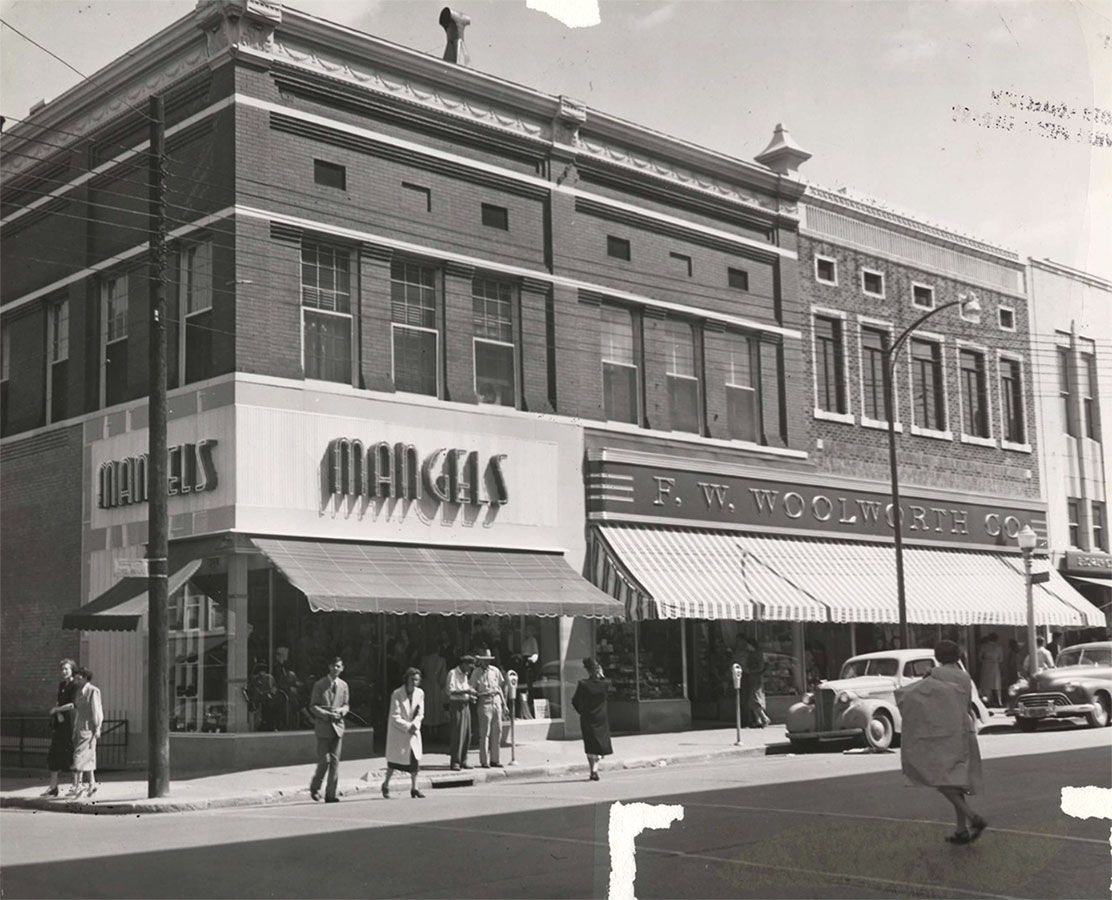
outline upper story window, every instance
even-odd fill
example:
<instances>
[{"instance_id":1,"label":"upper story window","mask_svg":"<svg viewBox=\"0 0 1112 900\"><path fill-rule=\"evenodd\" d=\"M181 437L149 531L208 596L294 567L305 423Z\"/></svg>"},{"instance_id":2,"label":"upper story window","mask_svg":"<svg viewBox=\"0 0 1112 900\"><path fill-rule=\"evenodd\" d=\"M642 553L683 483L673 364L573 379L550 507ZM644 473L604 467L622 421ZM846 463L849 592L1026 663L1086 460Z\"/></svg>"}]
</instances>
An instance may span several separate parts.
<instances>
[{"instance_id":1,"label":"upper story window","mask_svg":"<svg viewBox=\"0 0 1112 900\"><path fill-rule=\"evenodd\" d=\"M316 184L346 191L346 168L342 165L336 164L322 160L314 160L314 179Z\"/></svg>"},{"instance_id":2,"label":"upper story window","mask_svg":"<svg viewBox=\"0 0 1112 900\"><path fill-rule=\"evenodd\" d=\"M1093 548L1109 552L1109 540L1106 525L1106 502L1093 500L1091 504L1091 524L1093 540Z\"/></svg>"},{"instance_id":3,"label":"upper story window","mask_svg":"<svg viewBox=\"0 0 1112 900\"><path fill-rule=\"evenodd\" d=\"M743 334L729 333L727 337L729 343L726 376L727 420L728 435L732 439L759 443L761 439L761 410L757 364L759 358L756 339Z\"/></svg>"},{"instance_id":4,"label":"upper story window","mask_svg":"<svg viewBox=\"0 0 1112 900\"><path fill-rule=\"evenodd\" d=\"M504 207L497 206L485 203L481 205L481 221L484 226L494 228L501 230L508 230L508 210Z\"/></svg>"},{"instance_id":5,"label":"upper story window","mask_svg":"<svg viewBox=\"0 0 1112 900\"><path fill-rule=\"evenodd\" d=\"M690 323L673 319L665 319L657 331L664 343L663 348L669 400L669 422L672 430L698 433L700 429L700 399L699 380L696 368L694 332Z\"/></svg>"},{"instance_id":6,"label":"upper story window","mask_svg":"<svg viewBox=\"0 0 1112 900\"><path fill-rule=\"evenodd\" d=\"M508 283L486 278L474 278L472 287L473 307L475 389L479 402L507 406L516 406L517 392L516 385L517 359L513 316L515 288Z\"/></svg>"},{"instance_id":7,"label":"upper story window","mask_svg":"<svg viewBox=\"0 0 1112 900\"><path fill-rule=\"evenodd\" d=\"M439 273L436 267L419 263L396 260L391 265L391 307L393 362L393 379L397 390L438 397L440 382L440 348Z\"/></svg>"},{"instance_id":8,"label":"upper story window","mask_svg":"<svg viewBox=\"0 0 1112 900\"><path fill-rule=\"evenodd\" d=\"M830 285L837 285L837 263L834 259L815 255L815 278L817 282Z\"/></svg>"},{"instance_id":9,"label":"upper story window","mask_svg":"<svg viewBox=\"0 0 1112 900\"><path fill-rule=\"evenodd\" d=\"M984 353L964 348L959 350L960 393L961 397L963 434L986 439L990 436L989 423L987 385Z\"/></svg>"},{"instance_id":10,"label":"upper story window","mask_svg":"<svg viewBox=\"0 0 1112 900\"><path fill-rule=\"evenodd\" d=\"M818 409L827 412L843 414L848 412L846 393L845 364L844 323L840 318L818 315L814 316L815 370Z\"/></svg>"},{"instance_id":11,"label":"upper story window","mask_svg":"<svg viewBox=\"0 0 1112 900\"><path fill-rule=\"evenodd\" d=\"M917 283L913 283L912 288L912 301L914 306L925 309L933 309L935 305L935 293L933 287Z\"/></svg>"},{"instance_id":12,"label":"upper story window","mask_svg":"<svg viewBox=\"0 0 1112 900\"><path fill-rule=\"evenodd\" d=\"M890 335L887 331L878 327L862 326L861 331L861 369L862 415L875 421L887 421L887 412L885 408L884 389L886 354Z\"/></svg>"},{"instance_id":13,"label":"upper story window","mask_svg":"<svg viewBox=\"0 0 1112 900\"><path fill-rule=\"evenodd\" d=\"M101 389L101 402L103 406L110 406L127 400L128 350L128 276L124 274L101 282L101 310L102 314L101 343L101 366L102 370Z\"/></svg>"},{"instance_id":14,"label":"upper story window","mask_svg":"<svg viewBox=\"0 0 1112 900\"><path fill-rule=\"evenodd\" d=\"M1015 332L1015 313L1013 307L1002 306L998 306L998 323L1001 330Z\"/></svg>"},{"instance_id":15,"label":"upper story window","mask_svg":"<svg viewBox=\"0 0 1112 900\"><path fill-rule=\"evenodd\" d=\"M1087 549L1082 542L1080 519L1080 500L1070 497L1067 501L1067 514L1068 536L1070 546L1079 549Z\"/></svg>"},{"instance_id":16,"label":"upper story window","mask_svg":"<svg viewBox=\"0 0 1112 900\"><path fill-rule=\"evenodd\" d=\"M7 433L8 401L8 392L10 376L10 326L6 323L0 326L0 435Z\"/></svg>"},{"instance_id":17,"label":"upper story window","mask_svg":"<svg viewBox=\"0 0 1112 900\"><path fill-rule=\"evenodd\" d=\"M605 417L610 420L636 424L640 421L639 406L639 374L634 345L633 315L629 309L613 306L602 306L600 311L601 329L601 354L604 396L603 401Z\"/></svg>"},{"instance_id":18,"label":"upper story window","mask_svg":"<svg viewBox=\"0 0 1112 900\"><path fill-rule=\"evenodd\" d=\"M1097 390L1096 354L1092 352L1081 352L1079 363L1079 393L1081 402L1083 421L1083 434L1091 440L1100 442L1099 405Z\"/></svg>"},{"instance_id":19,"label":"upper story window","mask_svg":"<svg viewBox=\"0 0 1112 900\"><path fill-rule=\"evenodd\" d=\"M1013 444L1026 444L1025 417L1021 364L1019 360L1005 358L1000 360L1000 393L1003 440Z\"/></svg>"},{"instance_id":20,"label":"upper story window","mask_svg":"<svg viewBox=\"0 0 1112 900\"><path fill-rule=\"evenodd\" d=\"M1059 346L1057 350L1059 389L1059 404L1061 420L1060 424L1066 434L1075 437L1079 435L1073 392L1072 356L1069 348Z\"/></svg>"},{"instance_id":21,"label":"upper story window","mask_svg":"<svg viewBox=\"0 0 1112 900\"><path fill-rule=\"evenodd\" d=\"M47 308L47 343L46 398L47 422L52 423L65 419L69 413L68 408L69 311L69 303L66 298L49 304Z\"/></svg>"},{"instance_id":22,"label":"upper story window","mask_svg":"<svg viewBox=\"0 0 1112 900\"><path fill-rule=\"evenodd\" d=\"M884 274L878 271L866 269L861 269L861 284L863 293L867 296L879 298L883 298L885 295Z\"/></svg>"},{"instance_id":23,"label":"upper story window","mask_svg":"<svg viewBox=\"0 0 1112 900\"><path fill-rule=\"evenodd\" d=\"M212 348L213 335L212 300L213 295L211 243L206 241L183 246L180 255L179 292L179 308L182 321L179 330L181 345L179 354L182 384L204 379L213 376Z\"/></svg>"},{"instance_id":24,"label":"upper story window","mask_svg":"<svg viewBox=\"0 0 1112 900\"><path fill-rule=\"evenodd\" d=\"M607 236L607 250L608 256L626 261L630 261L631 257L631 245L629 240L611 236Z\"/></svg>"},{"instance_id":25,"label":"upper story window","mask_svg":"<svg viewBox=\"0 0 1112 900\"><path fill-rule=\"evenodd\" d=\"M732 288L739 289L745 291L749 291L749 276L747 271L738 268L730 267L728 270L728 285Z\"/></svg>"},{"instance_id":26,"label":"upper story window","mask_svg":"<svg viewBox=\"0 0 1112 900\"><path fill-rule=\"evenodd\" d=\"M939 342L923 339L912 339L911 344L912 386L912 399L913 421L921 428L937 431L945 431L947 427L945 396L943 381L942 348Z\"/></svg>"},{"instance_id":27,"label":"upper story window","mask_svg":"<svg viewBox=\"0 0 1112 900\"><path fill-rule=\"evenodd\" d=\"M348 249L305 241L302 247L302 289L303 357L305 377L350 384L352 379L351 258Z\"/></svg>"}]
</instances>

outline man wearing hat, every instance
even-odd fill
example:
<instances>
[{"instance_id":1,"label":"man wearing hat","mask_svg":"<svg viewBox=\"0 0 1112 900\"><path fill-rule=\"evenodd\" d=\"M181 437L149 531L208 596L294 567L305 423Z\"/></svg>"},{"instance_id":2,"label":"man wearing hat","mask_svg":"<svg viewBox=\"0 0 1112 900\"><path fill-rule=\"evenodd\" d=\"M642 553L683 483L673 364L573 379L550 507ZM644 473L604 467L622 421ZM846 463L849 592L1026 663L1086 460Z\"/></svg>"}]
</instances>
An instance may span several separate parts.
<instances>
[{"instance_id":1,"label":"man wearing hat","mask_svg":"<svg viewBox=\"0 0 1112 900\"><path fill-rule=\"evenodd\" d=\"M470 683L475 695L478 706L479 751L480 765L484 768L491 766L500 768L499 755L499 748L501 737L503 710L505 706L505 678L501 671L493 663L494 657L485 647L476 654L478 668L471 674Z\"/></svg>"},{"instance_id":2,"label":"man wearing hat","mask_svg":"<svg viewBox=\"0 0 1112 900\"><path fill-rule=\"evenodd\" d=\"M453 771L470 767L467 762L467 755L471 739L471 705L475 700L475 694L470 683L470 677L476 661L474 655L465 655L460 658L459 665L448 672L447 687L449 697L450 727L450 766Z\"/></svg>"}]
</instances>

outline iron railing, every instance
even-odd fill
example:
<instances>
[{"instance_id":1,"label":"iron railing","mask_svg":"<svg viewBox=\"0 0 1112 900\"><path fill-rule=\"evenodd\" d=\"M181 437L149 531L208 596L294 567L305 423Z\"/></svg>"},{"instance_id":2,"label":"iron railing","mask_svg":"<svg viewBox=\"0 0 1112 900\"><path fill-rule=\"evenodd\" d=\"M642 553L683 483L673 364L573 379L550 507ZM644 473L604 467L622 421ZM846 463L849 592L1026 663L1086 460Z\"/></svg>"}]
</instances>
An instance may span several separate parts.
<instances>
[{"instance_id":1,"label":"iron railing","mask_svg":"<svg viewBox=\"0 0 1112 900\"><path fill-rule=\"evenodd\" d=\"M34 716L0 716L0 764L22 768L46 769L51 736L49 716L38 715ZM127 769L129 730L128 718L106 718L102 725L101 736L97 743L97 770Z\"/></svg>"}]
</instances>

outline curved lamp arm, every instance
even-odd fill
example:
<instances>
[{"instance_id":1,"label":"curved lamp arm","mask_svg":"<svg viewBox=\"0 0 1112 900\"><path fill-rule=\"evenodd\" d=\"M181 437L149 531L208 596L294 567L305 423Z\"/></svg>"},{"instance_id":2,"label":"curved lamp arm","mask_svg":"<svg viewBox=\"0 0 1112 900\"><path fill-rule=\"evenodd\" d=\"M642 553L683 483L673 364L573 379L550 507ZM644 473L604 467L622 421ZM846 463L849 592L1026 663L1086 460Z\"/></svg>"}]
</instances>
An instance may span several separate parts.
<instances>
[{"instance_id":1,"label":"curved lamp arm","mask_svg":"<svg viewBox=\"0 0 1112 900\"><path fill-rule=\"evenodd\" d=\"M899 351L911 335L921 324L935 315L949 308L961 305L962 313L974 317L974 321L979 321L981 306L975 294L961 295L958 300L946 303L926 312L904 329L892 343L886 353L887 363L890 373L894 366L895 359Z\"/></svg>"}]
</instances>

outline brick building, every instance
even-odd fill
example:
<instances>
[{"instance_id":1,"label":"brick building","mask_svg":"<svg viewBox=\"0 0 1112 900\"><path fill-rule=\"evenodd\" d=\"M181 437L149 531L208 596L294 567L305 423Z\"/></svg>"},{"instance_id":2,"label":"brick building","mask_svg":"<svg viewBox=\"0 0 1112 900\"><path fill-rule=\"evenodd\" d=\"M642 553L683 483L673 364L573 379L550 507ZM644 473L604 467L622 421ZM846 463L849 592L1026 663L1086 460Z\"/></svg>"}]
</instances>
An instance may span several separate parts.
<instances>
[{"instance_id":1,"label":"brick building","mask_svg":"<svg viewBox=\"0 0 1112 900\"><path fill-rule=\"evenodd\" d=\"M109 706L142 735L145 710L145 581L132 574L146 542L148 229L144 114L152 90L163 96L167 111L166 189L170 226L171 728L176 769L304 758L298 716L308 683L332 653L343 653L354 709L375 724L405 667L489 646L532 690L521 711L547 737L575 736L575 717L564 715L583 655L601 656L614 683L615 728L680 728L694 717L717 717L731 644L742 631L762 637L776 672L779 697L796 696L805 687L805 644L820 639L832 655L849 653L858 637L849 623L888 622L888 607L847 605L802 574L823 567L828 540L892 578L875 551L892 540L876 505L884 501L882 435L851 396L845 368L844 408L825 409L814 379L816 321L876 315L891 331L910 320L915 302L872 311L848 282L816 280L816 252L856 280L865 262L888 279L893 298L912 271L945 296L972 288L1014 308L1013 331L974 325L946 328L944 382L967 344L995 381L1001 359L1026 361L1022 282L984 283L937 248L930 259L847 239L816 220L820 209L858 221L863 233L903 234L908 245L954 246L995 273L1023 274L1001 253L813 191L805 218L797 167L806 156L781 130L754 163L716 154L559 97L552 97L260 0L209 1L97 75L38 110L4 137L2 340L3 701L5 711L38 711L50 693L54 658L70 654L94 668ZM1010 440L932 427L903 437L908 483L947 497L973 493L981 521L998 522L994 550L1008 550L1004 536L1030 520L1038 527L1040 504L1033 427ZM835 527L834 503L863 503L874 515L864 535ZM957 386L947 389L948 415L961 416ZM1001 585L1015 574L996 558Z\"/></svg>"}]
</instances>

